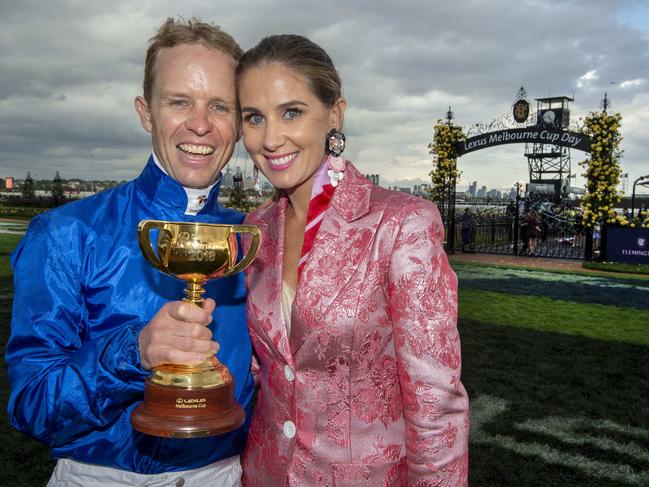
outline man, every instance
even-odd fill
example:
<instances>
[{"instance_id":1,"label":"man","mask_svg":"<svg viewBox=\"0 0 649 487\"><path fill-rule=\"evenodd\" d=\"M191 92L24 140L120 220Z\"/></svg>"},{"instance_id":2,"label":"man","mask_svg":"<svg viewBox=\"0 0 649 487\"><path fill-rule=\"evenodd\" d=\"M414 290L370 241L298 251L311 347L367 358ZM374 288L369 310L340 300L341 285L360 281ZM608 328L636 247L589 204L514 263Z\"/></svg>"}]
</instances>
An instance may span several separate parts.
<instances>
[{"instance_id":1,"label":"man","mask_svg":"<svg viewBox=\"0 0 649 487\"><path fill-rule=\"evenodd\" d=\"M221 347L218 358L229 367L235 381L235 398L248 412L254 383L249 371L251 351L245 320L244 278L241 274L211 282L206 287L209 298L203 308L180 301L184 284L153 269L142 256L137 243L137 222L148 219L236 224L242 221L244 215L218 206L219 174L231 156L238 137L234 75L242 51L232 38L217 27L196 21L178 22L168 18L151 41L146 58L143 96L134 102L143 127L152 134L153 152L139 178L123 185L46 213L33 220L27 233L11 258L16 280L11 334L6 355L12 389L8 408L12 424L26 434L47 444L58 461L49 485L185 485L238 485L240 474L238 456L244 444L247 425L223 436L197 439L163 439L142 434L132 429L129 417L143 397L144 381L152 367L164 363L198 363Z\"/></svg>"}]
</instances>

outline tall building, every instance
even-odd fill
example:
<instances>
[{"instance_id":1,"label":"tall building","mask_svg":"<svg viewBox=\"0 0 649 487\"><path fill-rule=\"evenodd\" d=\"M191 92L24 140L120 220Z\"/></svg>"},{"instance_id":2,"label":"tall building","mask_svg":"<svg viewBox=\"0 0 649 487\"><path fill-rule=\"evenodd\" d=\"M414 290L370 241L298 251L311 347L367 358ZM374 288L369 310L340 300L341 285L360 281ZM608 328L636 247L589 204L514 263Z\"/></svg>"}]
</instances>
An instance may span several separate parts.
<instances>
[{"instance_id":1,"label":"tall building","mask_svg":"<svg viewBox=\"0 0 649 487\"><path fill-rule=\"evenodd\" d=\"M622 196L624 196L628 194L628 190L629 174L627 173L622 173L620 176L620 183L619 188Z\"/></svg>"},{"instance_id":2,"label":"tall building","mask_svg":"<svg viewBox=\"0 0 649 487\"><path fill-rule=\"evenodd\" d=\"M239 167L236 167L235 171L232 177L233 178L233 182L232 186L234 191L236 191L243 192L244 188L243 183L243 175Z\"/></svg>"},{"instance_id":3,"label":"tall building","mask_svg":"<svg viewBox=\"0 0 649 487\"><path fill-rule=\"evenodd\" d=\"M415 185L413 188L413 194L422 197L426 198L430 196L429 188L429 184L422 184L420 185Z\"/></svg>"},{"instance_id":4,"label":"tall building","mask_svg":"<svg viewBox=\"0 0 649 487\"><path fill-rule=\"evenodd\" d=\"M486 196L492 199L501 199L502 197L502 192L496 189L492 189L487 192Z\"/></svg>"},{"instance_id":5,"label":"tall building","mask_svg":"<svg viewBox=\"0 0 649 487\"><path fill-rule=\"evenodd\" d=\"M226 165L226 169L224 174L223 172L222 179L223 177L221 186L225 188L229 188L233 186L233 173L232 173L230 165Z\"/></svg>"},{"instance_id":6,"label":"tall building","mask_svg":"<svg viewBox=\"0 0 649 487\"><path fill-rule=\"evenodd\" d=\"M475 181L469 184L468 194L472 197L474 198L476 197L477 187L477 181Z\"/></svg>"},{"instance_id":7,"label":"tall building","mask_svg":"<svg viewBox=\"0 0 649 487\"><path fill-rule=\"evenodd\" d=\"M366 174L365 177L376 186L379 186L379 174Z\"/></svg>"},{"instance_id":8,"label":"tall building","mask_svg":"<svg viewBox=\"0 0 649 487\"><path fill-rule=\"evenodd\" d=\"M485 198L487 193L487 187L483 185L477 192L476 197L481 198Z\"/></svg>"}]
</instances>

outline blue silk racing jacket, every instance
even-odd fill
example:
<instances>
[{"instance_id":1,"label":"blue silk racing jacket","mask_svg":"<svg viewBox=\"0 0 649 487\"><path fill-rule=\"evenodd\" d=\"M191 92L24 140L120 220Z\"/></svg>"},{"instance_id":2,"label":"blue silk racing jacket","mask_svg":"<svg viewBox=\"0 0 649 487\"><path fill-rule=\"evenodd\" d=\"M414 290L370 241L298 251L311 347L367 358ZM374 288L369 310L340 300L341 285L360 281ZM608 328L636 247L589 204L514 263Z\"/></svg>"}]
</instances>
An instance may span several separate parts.
<instances>
[{"instance_id":1,"label":"blue silk racing jacket","mask_svg":"<svg viewBox=\"0 0 649 487\"><path fill-rule=\"evenodd\" d=\"M154 269L141 255L137 238L139 220L150 219L236 224L242 222L243 214L218 206L219 183L213 188L203 209L194 216L185 215L187 196L181 185L161 171L151 157L141 175L133 181L45 213L33 219L25 236L12 256L15 286L11 333L6 352L11 390L8 410L11 424L22 432L48 445L54 458L65 458L147 474L196 468L242 452L249 421L236 431L220 436L196 439L163 439L142 434L133 430L129 418L133 409L141 402L147 372L141 368L138 347L138 334L165 302L183 299L183 283ZM217 304L210 327L221 347L217 357L230 368L235 383L235 398L249 414L254 379L250 373L251 345L246 325L244 274L239 274L207 283L205 296L214 298Z\"/></svg>"}]
</instances>

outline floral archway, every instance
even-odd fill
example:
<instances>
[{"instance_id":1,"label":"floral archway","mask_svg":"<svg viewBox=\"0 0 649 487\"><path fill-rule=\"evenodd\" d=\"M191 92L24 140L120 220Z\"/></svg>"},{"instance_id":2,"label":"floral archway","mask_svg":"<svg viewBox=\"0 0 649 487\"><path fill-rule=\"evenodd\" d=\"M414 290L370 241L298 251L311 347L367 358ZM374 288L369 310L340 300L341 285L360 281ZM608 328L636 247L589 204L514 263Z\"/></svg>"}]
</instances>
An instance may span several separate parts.
<instances>
[{"instance_id":1,"label":"floral archway","mask_svg":"<svg viewBox=\"0 0 649 487\"><path fill-rule=\"evenodd\" d=\"M579 163L586 168L583 174L586 179L586 193L582 199L583 221L585 226L592 229L600 225L608 224L633 225L625 215L616 215L615 207L621 200L621 195L617 188L620 182L621 168L619 163L622 152L619 148L622 137L620 131L622 118L619 113L609 114L604 110L600 112L592 112L585 118L582 133L589 136L592 141L590 157Z\"/></svg>"},{"instance_id":2,"label":"floral archway","mask_svg":"<svg viewBox=\"0 0 649 487\"><path fill-rule=\"evenodd\" d=\"M458 143L466 138L462 128L452 123L453 115L449 106L446 121L439 119L434 127L433 142L428 145L429 153L433 155L433 168L430 173L431 178L430 199L437 204L447 229L447 248L452 249L454 245L455 225L455 200L456 186L461 174L457 168L457 160L459 156L457 149Z\"/></svg>"},{"instance_id":3,"label":"floral archway","mask_svg":"<svg viewBox=\"0 0 649 487\"><path fill-rule=\"evenodd\" d=\"M434 127L433 141L428 146L429 152L433 157L433 167L431 171L430 199L438 205L446 227L446 249L453 253L455 241L455 206L456 186L461 174L457 164L458 158L468 153L502 144L523 143L541 147L538 157L535 151L530 159L534 161L540 157L548 157L543 151L544 144L582 151L587 154L587 158L579 163L585 170L583 175L586 179L585 192L580 202L581 213L572 209L572 205L560 206L556 216L550 215L555 220L561 220L563 226L574 232L572 247L580 247L575 242L587 242L578 253L589 260L594 254L592 232L601 237L600 260L605 254L607 228L611 226L634 228L649 228L649 212L633 215L626 211L621 215L617 209L623 195L618 188L622 174L620 163L623 152L620 148L622 116L618 113L608 113L610 106L607 95L603 98L602 112L590 112L582 121L570 125L568 104L572 99L568 97L537 98L537 112L531 112L522 87L511 114L506 114L488 124L476 124L464 132L462 127L453 123L453 114L449 108L446 119L438 119ZM514 210L513 241L510 245L516 255L517 249L518 194ZM564 170L562 159L557 167L550 166L548 173ZM543 171L528 161L531 180L533 171ZM565 246L572 236L557 238ZM577 228L586 229L586 239L580 236L583 230ZM546 209L544 215L555 212ZM570 175L569 161L566 174ZM557 251L552 256L566 253ZM516 110L522 107L528 110Z\"/></svg>"}]
</instances>

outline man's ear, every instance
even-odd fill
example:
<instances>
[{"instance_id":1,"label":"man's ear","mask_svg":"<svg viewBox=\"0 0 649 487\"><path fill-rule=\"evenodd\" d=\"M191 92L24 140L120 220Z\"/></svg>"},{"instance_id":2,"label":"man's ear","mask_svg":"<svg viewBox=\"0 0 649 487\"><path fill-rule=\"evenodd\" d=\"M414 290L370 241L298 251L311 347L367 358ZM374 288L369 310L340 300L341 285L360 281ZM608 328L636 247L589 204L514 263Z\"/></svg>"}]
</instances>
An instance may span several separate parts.
<instances>
[{"instance_id":1,"label":"man's ear","mask_svg":"<svg viewBox=\"0 0 649 487\"><path fill-rule=\"evenodd\" d=\"M134 106L140 118L141 124L146 131L150 133L152 132L152 122L151 113L148 104L145 99L141 96L137 96L134 101Z\"/></svg>"}]
</instances>

